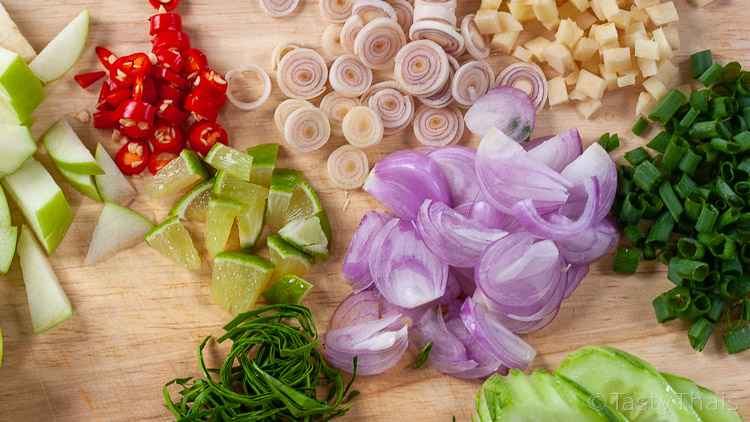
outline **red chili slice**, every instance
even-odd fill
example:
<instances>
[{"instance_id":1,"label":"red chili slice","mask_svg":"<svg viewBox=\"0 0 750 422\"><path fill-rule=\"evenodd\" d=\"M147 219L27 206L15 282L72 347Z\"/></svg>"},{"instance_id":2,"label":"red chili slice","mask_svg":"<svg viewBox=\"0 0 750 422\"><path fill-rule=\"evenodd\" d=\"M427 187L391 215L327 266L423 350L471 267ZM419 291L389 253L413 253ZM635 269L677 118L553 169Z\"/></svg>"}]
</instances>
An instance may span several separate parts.
<instances>
[{"instance_id":1,"label":"red chili slice","mask_svg":"<svg viewBox=\"0 0 750 422\"><path fill-rule=\"evenodd\" d=\"M102 78L106 76L106 72L102 71L95 71L91 72L81 73L74 76L75 81L84 89L89 87Z\"/></svg>"},{"instance_id":2,"label":"red chili slice","mask_svg":"<svg viewBox=\"0 0 750 422\"><path fill-rule=\"evenodd\" d=\"M223 96L227 93L228 83L224 77L212 69L208 68L201 71L194 81L193 84L195 90L201 92L209 92L219 96Z\"/></svg>"},{"instance_id":3,"label":"red chili slice","mask_svg":"<svg viewBox=\"0 0 750 422\"><path fill-rule=\"evenodd\" d=\"M155 103L158 99L158 93L154 82L152 78L148 77L138 77L133 85L132 96L133 100L142 101L151 104Z\"/></svg>"},{"instance_id":4,"label":"red chili slice","mask_svg":"<svg viewBox=\"0 0 750 422\"><path fill-rule=\"evenodd\" d=\"M186 121L189 115L187 111L182 110L173 100L167 99L162 99L157 106L157 116L162 119L174 125L180 125Z\"/></svg>"},{"instance_id":5,"label":"red chili slice","mask_svg":"<svg viewBox=\"0 0 750 422\"><path fill-rule=\"evenodd\" d=\"M106 96L105 100L107 104L111 109L115 109L125 102L131 98L132 93L130 89L119 89L111 92Z\"/></svg>"},{"instance_id":6,"label":"red chili slice","mask_svg":"<svg viewBox=\"0 0 750 422\"><path fill-rule=\"evenodd\" d=\"M185 64L183 68L183 72L190 81L197 76L200 72L208 67L208 61L206 55L199 49L192 48L184 52L183 56L185 60Z\"/></svg>"},{"instance_id":7,"label":"red chili slice","mask_svg":"<svg viewBox=\"0 0 750 422\"><path fill-rule=\"evenodd\" d=\"M134 53L120 58L113 64L110 76L112 80L119 84L128 86L135 82L137 77L145 77L150 73L152 65L150 58L144 53Z\"/></svg>"},{"instance_id":8,"label":"red chili slice","mask_svg":"<svg viewBox=\"0 0 750 422\"><path fill-rule=\"evenodd\" d=\"M116 112L104 110L93 113L93 126L98 129L114 129L118 121Z\"/></svg>"},{"instance_id":9,"label":"red chili slice","mask_svg":"<svg viewBox=\"0 0 750 422\"><path fill-rule=\"evenodd\" d=\"M119 119L118 118L119 129L123 135L129 138L138 140L147 139L154 133L154 124L156 113L156 108L150 104L142 101L132 100L128 100L118 107L117 111Z\"/></svg>"},{"instance_id":10,"label":"red chili slice","mask_svg":"<svg viewBox=\"0 0 750 422\"><path fill-rule=\"evenodd\" d=\"M190 49L190 40L188 35L182 31L163 31L155 35L152 39L152 51L156 51L162 48L169 48L173 47L183 51Z\"/></svg>"},{"instance_id":11,"label":"red chili slice","mask_svg":"<svg viewBox=\"0 0 750 422\"><path fill-rule=\"evenodd\" d=\"M184 135L182 129L178 126L163 121L158 123L150 141L151 146L154 152L167 152L177 154L181 152L184 147Z\"/></svg>"},{"instance_id":12,"label":"red chili slice","mask_svg":"<svg viewBox=\"0 0 750 422\"><path fill-rule=\"evenodd\" d=\"M157 59L157 62L161 67L166 68L178 73L181 72L184 65L184 60L182 55L177 48L172 47L170 48L162 48L154 52Z\"/></svg>"},{"instance_id":13,"label":"red chili slice","mask_svg":"<svg viewBox=\"0 0 750 422\"><path fill-rule=\"evenodd\" d=\"M194 92L190 92L185 98L183 105L184 109L192 113L197 120L204 120L215 121L218 116L219 111L222 105L211 96L201 96Z\"/></svg>"},{"instance_id":14,"label":"red chili slice","mask_svg":"<svg viewBox=\"0 0 750 422\"><path fill-rule=\"evenodd\" d=\"M153 8L158 10L162 7L168 11L171 11L177 8L179 4L179 0L149 0L149 2Z\"/></svg>"},{"instance_id":15,"label":"red chili slice","mask_svg":"<svg viewBox=\"0 0 750 422\"><path fill-rule=\"evenodd\" d=\"M149 172L153 175L155 175L164 167L170 162L178 157L175 153L165 152L156 153L156 152L151 155L148 165Z\"/></svg>"},{"instance_id":16,"label":"red chili slice","mask_svg":"<svg viewBox=\"0 0 750 422\"><path fill-rule=\"evenodd\" d=\"M190 148L204 157L217 142L228 145L228 136L226 131L219 123L204 121L195 124L191 127L188 140Z\"/></svg>"},{"instance_id":17,"label":"red chili slice","mask_svg":"<svg viewBox=\"0 0 750 422\"><path fill-rule=\"evenodd\" d=\"M110 70L117 59L117 56L108 49L104 47L98 46L95 48L95 52L99 60L106 70Z\"/></svg>"},{"instance_id":18,"label":"red chili slice","mask_svg":"<svg viewBox=\"0 0 750 422\"><path fill-rule=\"evenodd\" d=\"M97 101L96 110L113 110L113 108L107 104L106 98L110 95L112 91L111 86L111 80L106 80L102 85L99 96Z\"/></svg>"},{"instance_id":19,"label":"red chili slice","mask_svg":"<svg viewBox=\"0 0 750 422\"><path fill-rule=\"evenodd\" d=\"M162 81L167 82L171 84L175 87L181 89L187 88L188 84L188 81L177 73L167 68L160 66L155 66L153 71L153 75L158 79Z\"/></svg>"},{"instance_id":20,"label":"red chili slice","mask_svg":"<svg viewBox=\"0 0 750 422\"><path fill-rule=\"evenodd\" d=\"M148 146L144 141L130 140L116 153L115 161L121 171L126 175L136 175L142 173L149 163L150 151Z\"/></svg>"},{"instance_id":21,"label":"red chili slice","mask_svg":"<svg viewBox=\"0 0 750 422\"><path fill-rule=\"evenodd\" d=\"M167 31L182 31L182 19L180 15L176 13L160 13L153 15L149 18L150 26L150 35L155 35L160 32Z\"/></svg>"},{"instance_id":22,"label":"red chili slice","mask_svg":"<svg viewBox=\"0 0 750 422\"><path fill-rule=\"evenodd\" d=\"M158 97L164 100L170 100L177 104L181 104L185 96L185 92L182 90L167 82L162 81L157 83Z\"/></svg>"}]
</instances>

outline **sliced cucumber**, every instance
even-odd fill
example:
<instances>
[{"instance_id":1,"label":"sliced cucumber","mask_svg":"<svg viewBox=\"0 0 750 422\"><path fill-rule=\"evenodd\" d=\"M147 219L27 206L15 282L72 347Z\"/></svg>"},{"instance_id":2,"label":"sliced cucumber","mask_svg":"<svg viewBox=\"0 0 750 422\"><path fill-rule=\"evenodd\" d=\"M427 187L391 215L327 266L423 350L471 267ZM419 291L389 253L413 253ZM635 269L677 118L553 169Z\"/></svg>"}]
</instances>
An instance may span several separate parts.
<instances>
[{"instance_id":1,"label":"sliced cucumber","mask_svg":"<svg viewBox=\"0 0 750 422\"><path fill-rule=\"evenodd\" d=\"M561 364L557 371L558 375L570 379L601 399L611 407L618 410L632 422L700 422L701 419L688 402L682 399L656 369L646 362L625 352L611 348L597 347L585 347L569 355Z\"/></svg>"},{"instance_id":2,"label":"sliced cucumber","mask_svg":"<svg viewBox=\"0 0 750 422\"><path fill-rule=\"evenodd\" d=\"M710 390L695 384L692 380L668 373L662 373L662 375L674 390L684 398L686 398L704 422L743 422L742 417L737 413L737 409Z\"/></svg>"}]
</instances>

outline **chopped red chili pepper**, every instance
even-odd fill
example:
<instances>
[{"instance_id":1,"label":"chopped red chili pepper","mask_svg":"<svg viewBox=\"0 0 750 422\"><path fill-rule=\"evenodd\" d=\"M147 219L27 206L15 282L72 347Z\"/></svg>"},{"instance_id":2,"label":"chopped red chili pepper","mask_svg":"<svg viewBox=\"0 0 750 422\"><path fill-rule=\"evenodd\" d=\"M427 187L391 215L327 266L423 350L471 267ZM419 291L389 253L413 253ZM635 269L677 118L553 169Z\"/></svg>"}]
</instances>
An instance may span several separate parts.
<instances>
[{"instance_id":1,"label":"chopped red chili pepper","mask_svg":"<svg viewBox=\"0 0 750 422\"><path fill-rule=\"evenodd\" d=\"M98 110L112 110L113 108L108 105L106 100L112 91L111 88L111 81L106 79L101 88L99 96L97 101L96 108Z\"/></svg>"},{"instance_id":2,"label":"chopped red chili pepper","mask_svg":"<svg viewBox=\"0 0 750 422\"><path fill-rule=\"evenodd\" d=\"M185 65L183 69L184 73L187 77L190 80L194 79L200 72L208 67L208 61L206 55L199 49L192 48L184 52L183 56L185 60Z\"/></svg>"},{"instance_id":3,"label":"chopped red chili pepper","mask_svg":"<svg viewBox=\"0 0 750 422\"><path fill-rule=\"evenodd\" d=\"M192 113L197 120L204 120L215 121L218 116L219 111L223 104L216 101L216 99L210 96L201 96L194 92L190 92L185 98L183 105L184 109Z\"/></svg>"},{"instance_id":4,"label":"chopped red chili pepper","mask_svg":"<svg viewBox=\"0 0 750 422\"><path fill-rule=\"evenodd\" d=\"M188 140L190 148L204 157L217 142L228 145L228 135L224 128L216 122L211 122L203 121L195 124L191 127Z\"/></svg>"},{"instance_id":5,"label":"chopped red chili pepper","mask_svg":"<svg viewBox=\"0 0 750 422\"><path fill-rule=\"evenodd\" d=\"M176 154L180 153L184 147L184 134L182 130L179 126L171 124L165 121L160 121L157 125L153 135L149 141L154 152L168 152Z\"/></svg>"},{"instance_id":6,"label":"chopped red chili pepper","mask_svg":"<svg viewBox=\"0 0 750 422\"><path fill-rule=\"evenodd\" d=\"M93 113L93 126L98 129L114 129L118 121L116 112L104 110Z\"/></svg>"},{"instance_id":7,"label":"chopped red chili pepper","mask_svg":"<svg viewBox=\"0 0 750 422\"><path fill-rule=\"evenodd\" d=\"M134 175L142 173L149 163L150 151L148 146L144 141L130 140L116 153L115 161L122 173L126 175Z\"/></svg>"},{"instance_id":8,"label":"chopped red chili pepper","mask_svg":"<svg viewBox=\"0 0 750 422\"><path fill-rule=\"evenodd\" d=\"M153 71L153 75L159 80L170 83L175 87L181 89L187 88L188 84L188 81L177 73L167 68L160 66L155 66Z\"/></svg>"},{"instance_id":9,"label":"chopped red chili pepper","mask_svg":"<svg viewBox=\"0 0 750 422\"><path fill-rule=\"evenodd\" d=\"M128 86L135 82L135 79L140 76L143 77L147 76L151 70L152 64L149 56L144 53L134 53L120 58L113 64L110 76L112 80L119 84Z\"/></svg>"},{"instance_id":10,"label":"chopped red chili pepper","mask_svg":"<svg viewBox=\"0 0 750 422\"><path fill-rule=\"evenodd\" d=\"M158 10L162 7L168 11L174 10L179 4L179 0L149 0L149 2L153 8Z\"/></svg>"},{"instance_id":11,"label":"chopped red chili pepper","mask_svg":"<svg viewBox=\"0 0 750 422\"><path fill-rule=\"evenodd\" d=\"M98 46L95 48L95 52L99 60L106 70L110 70L115 62L118 58L108 49L104 47Z\"/></svg>"},{"instance_id":12,"label":"chopped red chili pepper","mask_svg":"<svg viewBox=\"0 0 750 422\"><path fill-rule=\"evenodd\" d=\"M173 100L167 99L162 99L157 106L157 116L162 119L174 125L179 125L183 123L187 120L189 113L181 109Z\"/></svg>"},{"instance_id":13,"label":"chopped red chili pepper","mask_svg":"<svg viewBox=\"0 0 750 422\"><path fill-rule=\"evenodd\" d=\"M148 165L149 172L153 175L155 175L164 167L170 162L178 157L175 153L165 152L156 153L156 152L151 155Z\"/></svg>"},{"instance_id":14,"label":"chopped red chili pepper","mask_svg":"<svg viewBox=\"0 0 750 422\"><path fill-rule=\"evenodd\" d=\"M193 83L194 89L197 92L204 93L210 93L220 97L226 95L228 84L224 77L210 68L206 68L196 77Z\"/></svg>"},{"instance_id":15,"label":"chopped red chili pepper","mask_svg":"<svg viewBox=\"0 0 750 422\"><path fill-rule=\"evenodd\" d=\"M182 51L190 49L190 40L188 35L182 31L164 31L156 34L152 39L152 51L156 51L162 48L166 48L175 47Z\"/></svg>"},{"instance_id":16,"label":"chopped red chili pepper","mask_svg":"<svg viewBox=\"0 0 750 422\"><path fill-rule=\"evenodd\" d=\"M129 138L139 140L148 138L153 134L154 128L154 124L156 113L156 108L150 104L142 101L132 100L128 100L118 107L117 111L119 118L118 122L119 128L123 135Z\"/></svg>"},{"instance_id":17,"label":"chopped red chili pepper","mask_svg":"<svg viewBox=\"0 0 750 422\"><path fill-rule=\"evenodd\" d=\"M152 104L158 100L158 93L154 82L152 78L148 77L139 77L137 77L133 86L132 97L134 100L141 101Z\"/></svg>"},{"instance_id":18,"label":"chopped red chili pepper","mask_svg":"<svg viewBox=\"0 0 750 422\"><path fill-rule=\"evenodd\" d=\"M150 35L155 35L160 32L167 31L182 31L182 19L180 15L176 13L160 13L153 15L149 18L150 26Z\"/></svg>"},{"instance_id":19,"label":"chopped red chili pepper","mask_svg":"<svg viewBox=\"0 0 750 422\"><path fill-rule=\"evenodd\" d=\"M91 72L81 73L74 76L75 81L84 89L89 87L102 78L106 76L106 72L102 71L95 71Z\"/></svg>"},{"instance_id":20,"label":"chopped red chili pepper","mask_svg":"<svg viewBox=\"0 0 750 422\"><path fill-rule=\"evenodd\" d=\"M172 47L170 48L163 48L155 51L155 56L156 56L158 65L171 70L178 73L181 72L184 65L184 60L182 55L177 48Z\"/></svg>"},{"instance_id":21,"label":"chopped red chili pepper","mask_svg":"<svg viewBox=\"0 0 750 422\"><path fill-rule=\"evenodd\" d=\"M110 92L105 99L106 103L111 109L115 109L126 101L130 99L132 94L130 89L120 89Z\"/></svg>"},{"instance_id":22,"label":"chopped red chili pepper","mask_svg":"<svg viewBox=\"0 0 750 422\"><path fill-rule=\"evenodd\" d=\"M170 100L177 104L181 104L185 96L185 92L181 90L173 85L167 82L162 81L157 83L158 94L160 99L166 100Z\"/></svg>"}]
</instances>

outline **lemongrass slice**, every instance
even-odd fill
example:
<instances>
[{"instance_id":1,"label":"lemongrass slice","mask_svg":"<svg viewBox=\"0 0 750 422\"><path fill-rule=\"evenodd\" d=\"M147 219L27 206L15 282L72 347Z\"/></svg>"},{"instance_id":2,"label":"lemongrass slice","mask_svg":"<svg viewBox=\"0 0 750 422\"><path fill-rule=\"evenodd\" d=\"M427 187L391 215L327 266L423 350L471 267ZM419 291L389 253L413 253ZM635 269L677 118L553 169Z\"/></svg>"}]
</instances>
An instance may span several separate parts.
<instances>
[{"instance_id":1,"label":"lemongrass slice","mask_svg":"<svg viewBox=\"0 0 750 422\"><path fill-rule=\"evenodd\" d=\"M331 181L337 188L348 190L354 190L362 187L369 173L369 162L367 156L364 151L351 145L343 145L335 150L329 157L327 163L328 174Z\"/></svg>"},{"instance_id":2,"label":"lemongrass slice","mask_svg":"<svg viewBox=\"0 0 750 422\"><path fill-rule=\"evenodd\" d=\"M272 85L269 75L260 67L256 65L249 65L244 68L231 70L224 75L228 85L226 96L228 100L236 107L242 110L247 111L257 109L267 102L270 97ZM242 92L247 90L241 89L250 84L248 79L252 80L252 76L257 76L262 85L262 91L260 97L250 101L238 99L238 91Z\"/></svg>"},{"instance_id":3,"label":"lemongrass slice","mask_svg":"<svg viewBox=\"0 0 750 422\"><path fill-rule=\"evenodd\" d=\"M314 105L307 101L295 99L287 99L278 105L274 113L274 121L277 128L283 135L285 124L289 116L294 112L302 108L314 108Z\"/></svg>"},{"instance_id":4,"label":"lemongrass slice","mask_svg":"<svg viewBox=\"0 0 750 422\"><path fill-rule=\"evenodd\" d=\"M490 55L490 48L485 37L480 32L474 20L474 15L470 14L465 16L462 21L461 28L461 33L464 39L466 51L476 60L482 60L487 59Z\"/></svg>"},{"instance_id":5,"label":"lemongrass slice","mask_svg":"<svg viewBox=\"0 0 750 422\"><path fill-rule=\"evenodd\" d=\"M414 9L411 3L407 0L392 0L391 5L396 13L396 19L398 23L402 28L405 34L407 34L414 20Z\"/></svg>"},{"instance_id":6,"label":"lemongrass slice","mask_svg":"<svg viewBox=\"0 0 750 422\"><path fill-rule=\"evenodd\" d=\"M352 0L320 0L319 6L321 15L324 20L334 23L344 23L352 13L352 8L353 4Z\"/></svg>"},{"instance_id":7,"label":"lemongrass slice","mask_svg":"<svg viewBox=\"0 0 750 422\"><path fill-rule=\"evenodd\" d=\"M442 47L448 55L459 56L465 51L465 42L463 36L455 29L453 25L444 22L429 20L423 20L421 21L415 21L410 28L409 35L411 40L415 41L420 40L429 40L433 41Z\"/></svg>"},{"instance_id":8,"label":"lemongrass slice","mask_svg":"<svg viewBox=\"0 0 750 422\"><path fill-rule=\"evenodd\" d=\"M426 106L420 106L416 114L413 127L415 136L421 144L430 147L442 147L457 143L463 136L465 128L464 121L462 114L456 107L452 107L437 109Z\"/></svg>"},{"instance_id":9,"label":"lemongrass slice","mask_svg":"<svg viewBox=\"0 0 750 422\"><path fill-rule=\"evenodd\" d=\"M300 152L308 152L318 150L327 143L331 135L331 126L329 120L322 110L314 107L303 107L290 114L285 123L284 130L284 138L289 145Z\"/></svg>"},{"instance_id":10,"label":"lemongrass slice","mask_svg":"<svg viewBox=\"0 0 750 422\"><path fill-rule=\"evenodd\" d=\"M439 21L455 27L457 23L456 8L455 4L443 2L436 2L420 0L416 0L414 7L414 22L425 21Z\"/></svg>"},{"instance_id":11,"label":"lemongrass slice","mask_svg":"<svg viewBox=\"0 0 750 422\"><path fill-rule=\"evenodd\" d=\"M333 23L328 25L324 31L322 37L322 44L323 54L327 60L332 61L339 56L346 53L346 50L341 42L341 32L343 25Z\"/></svg>"},{"instance_id":12,"label":"lemongrass slice","mask_svg":"<svg viewBox=\"0 0 750 422\"><path fill-rule=\"evenodd\" d=\"M357 147L364 148L378 144L382 141L384 134L384 127L380 118L376 112L369 108L364 106L359 106L350 110L343 120L342 128L344 136L350 144Z\"/></svg>"},{"instance_id":13,"label":"lemongrass slice","mask_svg":"<svg viewBox=\"0 0 750 422\"><path fill-rule=\"evenodd\" d=\"M537 110L541 110L547 101L548 95L548 82L541 68L535 64L532 64L519 62L508 66L499 74L495 82L496 86L510 86L524 91L529 97L532 103Z\"/></svg>"},{"instance_id":14,"label":"lemongrass slice","mask_svg":"<svg viewBox=\"0 0 750 422\"><path fill-rule=\"evenodd\" d=\"M325 95L321 101L320 108L326 115L331 123L332 133L338 136L343 136L342 126L344 118L349 112L353 108L361 105L360 101L355 98L346 97L334 91Z\"/></svg>"},{"instance_id":15,"label":"lemongrass slice","mask_svg":"<svg viewBox=\"0 0 750 422\"><path fill-rule=\"evenodd\" d=\"M394 19L386 18L377 18L367 24L357 35L355 39L354 51L362 63L366 66L373 69L383 69L390 68L393 64L394 59L398 53L406 43L406 37L404 32Z\"/></svg>"},{"instance_id":16,"label":"lemongrass slice","mask_svg":"<svg viewBox=\"0 0 750 422\"><path fill-rule=\"evenodd\" d=\"M340 94L349 97L358 97L366 92L372 84L373 76L371 69L367 67L355 56L350 54L339 56L330 67L329 82L333 89Z\"/></svg>"},{"instance_id":17,"label":"lemongrass slice","mask_svg":"<svg viewBox=\"0 0 750 422\"><path fill-rule=\"evenodd\" d=\"M432 108L443 108L448 106L452 103L453 99L452 92L452 86L451 81L455 72L451 69L449 78L441 89L441 90L434 94L429 96L422 96L416 97L420 102L425 105Z\"/></svg>"},{"instance_id":18,"label":"lemongrass slice","mask_svg":"<svg viewBox=\"0 0 750 422\"><path fill-rule=\"evenodd\" d=\"M368 23L379 18L389 18L397 21L397 13L391 5L382 0L355 0L352 9L352 14L362 17L364 21Z\"/></svg>"},{"instance_id":19,"label":"lemongrass slice","mask_svg":"<svg viewBox=\"0 0 750 422\"><path fill-rule=\"evenodd\" d=\"M400 132L407 128L412 122L414 117L415 109L414 101L412 97L401 92L400 90L392 88L387 88L378 91L369 97L367 105L380 116L384 127L384 136L390 136Z\"/></svg>"},{"instance_id":20,"label":"lemongrass slice","mask_svg":"<svg viewBox=\"0 0 750 422\"><path fill-rule=\"evenodd\" d=\"M270 16L276 18L285 17L291 15L297 8L299 6L300 0L259 0L260 5L263 10Z\"/></svg>"},{"instance_id":21,"label":"lemongrass slice","mask_svg":"<svg viewBox=\"0 0 750 422\"><path fill-rule=\"evenodd\" d=\"M452 82L452 96L457 103L463 106L471 106L481 97L485 95L493 86L495 77L491 67L487 62L474 60L463 64L456 72Z\"/></svg>"},{"instance_id":22,"label":"lemongrass slice","mask_svg":"<svg viewBox=\"0 0 750 422\"><path fill-rule=\"evenodd\" d=\"M281 90L287 97L308 100L319 96L325 91L328 74L328 69L324 58L314 50L306 48L297 48L283 56L279 64L277 72L277 82Z\"/></svg>"},{"instance_id":23,"label":"lemongrass slice","mask_svg":"<svg viewBox=\"0 0 750 422\"><path fill-rule=\"evenodd\" d=\"M276 71L281 60L286 54L298 48L301 48L302 46L292 43L284 43L276 46L272 52L271 65L272 63L272 71Z\"/></svg>"},{"instance_id":24,"label":"lemongrass slice","mask_svg":"<svg viewBox=\"0 0 750 422\"><path fill-rule=\"evenodd\" d=\"M447 53L436 43L430 40L422 40L409 43L398 52L395 61L394 75L402 90L414 96L430 96L440 91L444 86L450 75L450 64Z\"/></svg>"},{"instance_id":25,"label":"lemongrass slice","mask_svg":"<svg viewBox=\"0 0 750 422\"><path fill-rule=\"evenodd\" d=\"M345 50L354 54L355 42L358 35L364 27L366 23L359 15L353 15L347 19L341 30L340 41Z\"/></svg>"},{"instance_id":26,"label":"lemongrass slice","mask_svg":"<svg viewBox=\"0 0 750 422\"><path fill-rule=\"evenodd\" d=\"M374 83L362 96L360 100L362 104L368 104L369 98L381 90L386 89L399 89L399 84L394 80L386 80L380 82Z\"/></svg>"}]
</instances>

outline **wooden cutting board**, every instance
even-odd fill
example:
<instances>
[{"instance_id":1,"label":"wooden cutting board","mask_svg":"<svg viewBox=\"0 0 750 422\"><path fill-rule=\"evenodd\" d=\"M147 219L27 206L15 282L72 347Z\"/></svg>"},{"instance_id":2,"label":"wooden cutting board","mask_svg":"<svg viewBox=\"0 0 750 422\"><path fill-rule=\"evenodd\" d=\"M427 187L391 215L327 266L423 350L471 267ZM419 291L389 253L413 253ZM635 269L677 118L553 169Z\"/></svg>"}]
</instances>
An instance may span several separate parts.
<instances>
[{"instance_id":1,"label":"wooden cutting board","mask_svg":"<svg viewBox=\"0 0 750 422\"><path fill-rule=\"evenodd\" d=\"M229 317L209 301L210 272L192 273L182 270L142 244L92 268L82 263L101 206L61 183L77 217L51 262L75 308L75 316L52 332L33 336L21 275L17 262L7 276L0 277L0 324L5 336L5 361L0 373L0 420L16 422L59 421L166 421L172 419L162 405L161 386L174 377L197 374L196 347L204 336L218 333ZM723 395L750 418L750 396L747 392L750 355L725 356L716 337L702 354L692 352L687 342L685 326L678 322L660 326L654 319L649 301L658 293L670 288L662 267L649 263L636 276L624 277L611 272L611 257L592 266L591 274L563 307L555 323L526 338L540 353L533 366L553 369L566 354L589 343L619 347L645 358L662 370L685 375ZM270 71L270 55L275 44L292 41L318 48L323 27L316 1L304 0L299 15L278 21L265 16L255 0L224 1L184 0L180 9L194 45L206 51L212 64L221 71L255 62ZM431 369L413 370L409 366L415 352L411 351L401 364L384 375L359 379L357 386L362 392L347 420L386 421L400 420L419 421L469 421L478 384L450 378ZM74 0L51 2L39 0L5 0L5 6L37 51L85 6L93 13L90 44L73 72L97 69L93 46L104 45L121 54L148 49L147 19L152 12L146 1ZM339 273L343 252L363 213L379 205L364 192L347 194L332 187L325 173L325 161L332 150L344 141L335 138L323 150L309 154L283 153L282 165L302 169L318 190L333 222L335 248L332 260L315 268L309 278L317 286L306 302L314 310L320 329L324 330L330 315L349 290ZM680 62L691 52L709 47L723 59L737 59L750 66L750 45L746 30L750 15L746 0L718 0L703 10L694 9L683 0L675 0L681 15L680 30L683 41ZM625 138L623 151L642 141L629 135L636 94L628 89L606 97L605 107L595 121L583 121L570 106L541 113L535 135L548 135L569 127L579 127L589 143L604 131L619 131ZM273 99L259 111L241 112L229 106L220 120L227 126L233 145L241 149L261 142L282 141L272 122L272 112L282 97L275 87ZM38 135L57 118L93 108L97 93L80 90L69 75L48 87L48 99L38 112L33 132ZM390 139L368 153L372 163L392 151L417 145L410 135L400 139ZM116 148L109 135L73 121L81 136L91 149L100 141L112 152ZM151 201L141 196L133 207L155 218L163 218L171 204ZM477 9L480 0L459 0L461 15ZM462 143L476 147L477 139L467 137ZM492 60L498 70L502 58ZM15 223L22 222L16 211Z\"/></svg>"}]
</instances>

